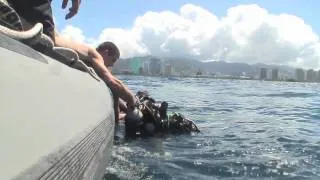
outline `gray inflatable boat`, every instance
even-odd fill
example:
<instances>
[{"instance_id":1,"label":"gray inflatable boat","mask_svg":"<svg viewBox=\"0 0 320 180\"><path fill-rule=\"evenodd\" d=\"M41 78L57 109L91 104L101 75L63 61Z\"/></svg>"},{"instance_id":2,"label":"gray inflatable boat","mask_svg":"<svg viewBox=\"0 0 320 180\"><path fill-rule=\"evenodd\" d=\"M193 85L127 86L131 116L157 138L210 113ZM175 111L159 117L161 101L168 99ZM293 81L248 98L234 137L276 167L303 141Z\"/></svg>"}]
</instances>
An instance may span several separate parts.
<instances>
[{"instance_id":1,"label":"gray inflatable boat","mask_svg":"<svg viewBox=\"0 0 320 180\"><path fill-rule=\"evenodd\" d=\"M95 78L87 72L70 67L61 59L52 58L36 51L29 47L0 33L0 140L1 144L0 153L0 179L73 179L101 179L111 155L114 135L114 113L112 95L110 90L103 81Z\"/></svg>"}]
</instances>

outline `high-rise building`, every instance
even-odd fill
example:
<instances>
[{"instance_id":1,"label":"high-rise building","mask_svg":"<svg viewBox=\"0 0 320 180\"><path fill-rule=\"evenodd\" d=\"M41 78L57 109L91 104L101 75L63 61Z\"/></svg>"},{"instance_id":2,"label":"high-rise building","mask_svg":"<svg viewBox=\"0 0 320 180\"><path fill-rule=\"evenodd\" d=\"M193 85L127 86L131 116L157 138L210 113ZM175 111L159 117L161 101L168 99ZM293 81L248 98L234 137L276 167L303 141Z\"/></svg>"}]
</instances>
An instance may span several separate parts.
<instances>
[{"instance_id":1,"label":"high-rise building","mask_svg":"<svg viewBox=\"0 0 320 180\"><path fill-rule=\"evenodd\" d=\"M279 79L279 70L277 69L272 69L272 80L274 80L274 81Z\"/></svg>"},{"instance_id":2,"label":"high-rise building","mask_svg":"<svg viewBox=\"0 0 320 180\"><path fill-rule=\"evenodd\" d=\"M316 74L314 70L313 69L309 69L308 71L307 69L307 75L306 79L308 82L312 82L316 80Z\"/></svg>"},{"instance_id":3,"label":"high-rise building","mask_svg":"<svg viewBox=\"0 0 320 180\"><path fill-rule=\"evenodd\" d=\"M145 61L143 64L143 72L145 75L149 75L150 74L149 67L149 61Z\"/></svg>"},{"instance_id":4,"label":"high-rise building","mask_svg":"<svg viewBox=\"0 0 320 180\"><path fill-rule=\"evenodd\" d=\"M161 64L162 64L160 59L155 58L151 58L153 59L150 59L149 70L152 75L160 75L161 73Z\"/></svg>"},{"instance_id":5,"label":"high-rise building","mask_svg":"<svg viewBox=\"0 0 320 180\"><path fill-rule=\"evenodd\" d=\"M305 81L305 73L303 69L301 68L297 68L296 71L296 80L301 82Z\"/></svg>"},{"instance_id":6,"label":"high-rise building","mask_svg":"<svg viewBox=\"0 0 320 180\"><path fill-rule=\"evenodd\" d=\"M171 75L172 75L173 71L173 66L171 64L167 64L165 65L164 66L164 75L168 76Z\"/></svg>"},{"instance_id":7,"label":"high-rise building","mask_svg":"<svg viewBox=\"0 0 320 180\"><path fill-rule=\"evenodd\" d=\"M139 58L133 58L130 62L130 66L131 72L135 74L139 74L140 72L141 67L142 69L143 61Z\"/></svg>"},{"instance_id":8,"label":"high-rise building","mask_svg":"<svg viewBox=\"0 0 320 180\"><path fill-rule=\"evenodd\" d=\"M261 68L260 73L260 80L266 80L267 78L267 68Z\"/></svg>"}]
</instances>

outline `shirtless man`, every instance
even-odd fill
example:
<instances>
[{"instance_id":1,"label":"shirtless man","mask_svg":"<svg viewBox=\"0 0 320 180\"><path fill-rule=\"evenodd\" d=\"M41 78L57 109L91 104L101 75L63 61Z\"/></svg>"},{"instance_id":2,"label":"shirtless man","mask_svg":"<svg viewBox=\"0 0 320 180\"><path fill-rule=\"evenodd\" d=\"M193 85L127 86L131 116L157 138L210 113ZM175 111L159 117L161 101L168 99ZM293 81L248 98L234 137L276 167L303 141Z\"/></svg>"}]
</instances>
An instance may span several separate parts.
<instances>
[{"instance_id":1,"label":"shirtless man","mask_svg":"<svg viewBox=\"0 0 320 180\"><path fill-rule=\"evenodd\" d=\"M120 56L120 52L117 46L112 42L106 41L97 46L96 51L102 56L104 61L104 65L108 68L113 66L119 58ZM114 108L116 116L118 116L116 119L116 121L120 120L124 120L126 114L128 110L126 105L124 104L123 100L120 99L118 94L117 93L113 93L114 97ZM122 82L118 80L120 83ZM88 64L89 66L91 65L89 64Z\"/></svg>"}]
</instances>

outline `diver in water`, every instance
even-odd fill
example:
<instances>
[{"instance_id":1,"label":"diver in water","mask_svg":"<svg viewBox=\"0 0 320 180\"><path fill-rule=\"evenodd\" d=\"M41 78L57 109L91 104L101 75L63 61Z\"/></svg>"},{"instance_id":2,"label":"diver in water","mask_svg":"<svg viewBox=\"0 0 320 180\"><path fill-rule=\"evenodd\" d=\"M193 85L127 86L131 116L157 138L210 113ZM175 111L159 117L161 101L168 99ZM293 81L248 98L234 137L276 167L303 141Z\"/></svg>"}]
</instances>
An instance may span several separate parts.
<instances>
[{"instance_id":1,"label":"diver in water","mask_svg":"<svg viewBox=\"0 0 320 180\"><path fill-rule=\"evenodd\" d=\"M196 125L192 120L185 118L182 114L178 113L173 113L169 115L167 111L168 107L168 103L164 101L160 102L155 101L154 99L149 96L148 92L144 91L138 91L136 95L138 102L133 111L127 114L124 119L125 121L125 129L127 137L146 136L152 136L156 134L187 134L193 132L201 132Z\"/></svg>"}]
</instances>

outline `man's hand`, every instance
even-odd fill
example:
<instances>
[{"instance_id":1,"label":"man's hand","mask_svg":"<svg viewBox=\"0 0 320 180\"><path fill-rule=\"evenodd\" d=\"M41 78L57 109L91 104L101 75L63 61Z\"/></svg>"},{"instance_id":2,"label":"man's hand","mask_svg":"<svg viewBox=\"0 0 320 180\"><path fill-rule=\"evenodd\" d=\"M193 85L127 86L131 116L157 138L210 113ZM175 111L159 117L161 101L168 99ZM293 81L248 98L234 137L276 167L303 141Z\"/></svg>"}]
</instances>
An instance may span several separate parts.
<instances>
[{"instance_id":1,"label":"man's hand","mask_svg":"<svg viewBox=\"0 0 320 180\"><path fill-rule=\"evenodd\" d=\"M79 9L79 8L81 1L82 0L72 0L72 6L73 7L69 8L69 12L65 17L65 19L69 19L73 17L75 15L76 15ZM65 9L67 6L69 0L63 0L62 4L62 8Z\"/></svg>"},{"instance_id":2,"label":"man's hand","mask_svg":"<svg viewBox=\"0 0 320 180\"><path fill-rule=\"evenodd\" d=\"M127 101L127 111L132 111L135 107L137 104L137 100L135 96L131 97L133 98L129 98L132 100Z\"/></svg>"}]
</instances>

